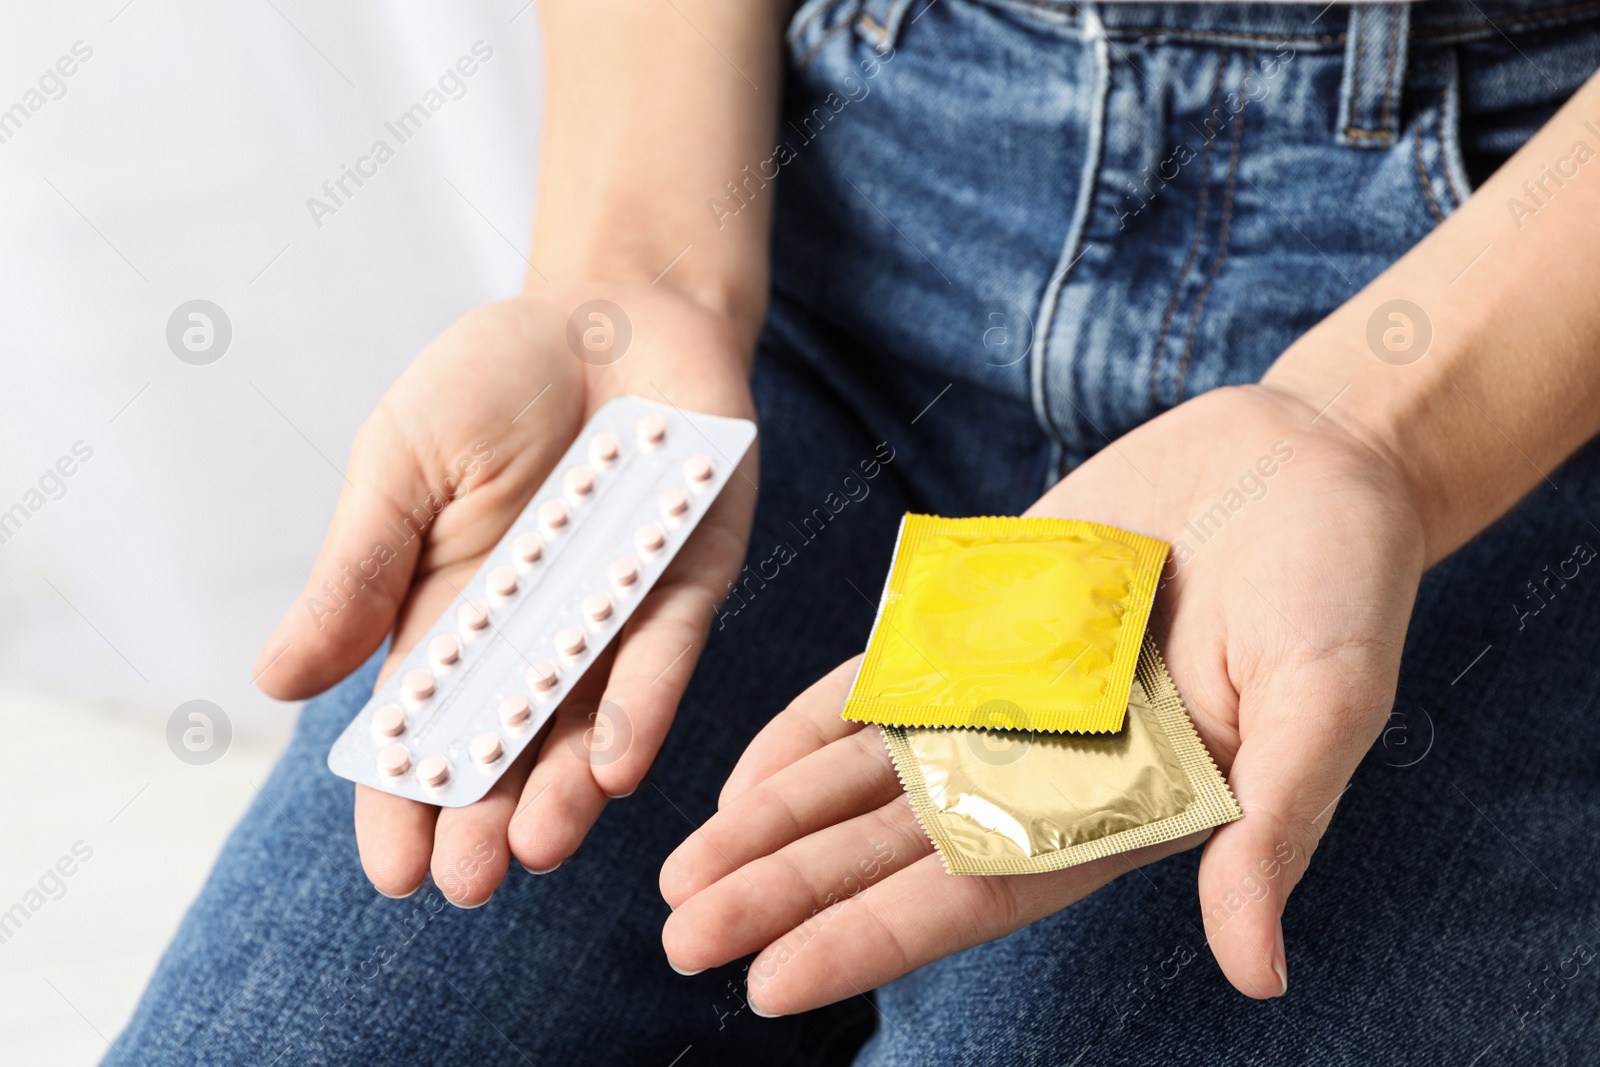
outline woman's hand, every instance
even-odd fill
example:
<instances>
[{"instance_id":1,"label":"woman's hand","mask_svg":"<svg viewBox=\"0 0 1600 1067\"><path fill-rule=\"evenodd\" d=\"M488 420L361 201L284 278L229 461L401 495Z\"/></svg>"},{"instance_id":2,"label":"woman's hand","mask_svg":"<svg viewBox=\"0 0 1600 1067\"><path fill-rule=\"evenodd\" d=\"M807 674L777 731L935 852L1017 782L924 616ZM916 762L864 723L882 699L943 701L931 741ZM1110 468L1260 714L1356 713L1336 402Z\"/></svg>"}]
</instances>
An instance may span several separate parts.
<instances>
[{"instance_id":1,"label":"woman's hand","mask_svg":"<svg viewBox=\"0 0 1600 1067\"><path fill-rule=\"evenodd\" d=\"M1225 975L1248 996L1269 997L1287 988L1280 916L1357 763L1383 725L1393 701L1401 649L1421 573L1492 523L1600 429L1600 303L1587 298L1600 269L1599 187L1595 182L1564 186L1560 224L1528 226L1502 209L1522 178L1569 149L1600 106L1598 73L1449 219L1282 354L1259 385L1201 395L1117 440L1047 493L1029 512L1102 521L1173 541L1175 549L1152 623L1199 731L1231 783L1246 816L1213 832L1200 865L1199 890L1208 940ZM1050 874L1002 877L946 876L908 808L878 734L837 717L854 670L848 663L805 693L754 740L723 791L719 812L665 862L660 885L674 911L662 934L669 958L682 970L704 968L759 950L750 972L750 1004L768 1014L788 1014L847 997L1061 909L1113 878L1193 841L1115 856ZM1429 328L1421 344L1393 349L1382 330L1399 315Z\"/></svg>"},{"instance_id":2,"label":"woman's hand","mask_svg":"<svg viewBox=\"0 0 1600 1067\"><path fill-rule=\"evenodd\" d=\"M1199 893L1212 949L1230 981L1250 997L1278 996L1287 986L1280 916L1354 769L1383 725L1393 702L1401 648L1425 560L1423 529L1404 476L1385 454L1283 390L1256 386L1219 390L1196 398L1124 436L1066 477L1027 513L1106 522L1174 542L1152 624L1203 740L1228 776L1246 817L1212 832L1200 865ZM906 801L878 731L838 717L856 665L851 660L804 693L753 741L722 792L718 813L668 859L660 876L663 895L674 908L663 933L667 955L680 970L693 971L759 952L750 969L749 1000L763 1014L792 1014L865 991L927 963L1046 917L1140 865L1200 842L1200 835L1046 874L992 877L946 875ZM1245 891L1263 884L1269 893L1250 903Z\"/></svg>"},{"instance_id":3,"label":"woman's hand","mask_svg":"<svg viewBox=\"0 0 1600 1067\"><path fill-rule=\"evenodd\" d=\"M379 680L388 676L449 604L518 515L592 413L613 396L631 394L701 412L754 419L748 384L748 350L732 322L692 301L645 285L564 284L476 310L445 330L394 384L357 436L337 512L305 591L268 641L256 665L262 690L281 699L305 698L332 685L362 663L392 631L395 640ZM553 868L574 851L608 799L635 790L661 743L708 633L714 609L742 564L753 511L758 458L752 449L696 532L626 625L614 646L562 705L543 734L479 803L445 810L357 785L355 820L363 866L376 888L390 896L412 893L430 870L453 903L473 907L489 899L513 858L534 871ZM623 316L632 339L622 349Z\"/></svg>"}]
</instances>

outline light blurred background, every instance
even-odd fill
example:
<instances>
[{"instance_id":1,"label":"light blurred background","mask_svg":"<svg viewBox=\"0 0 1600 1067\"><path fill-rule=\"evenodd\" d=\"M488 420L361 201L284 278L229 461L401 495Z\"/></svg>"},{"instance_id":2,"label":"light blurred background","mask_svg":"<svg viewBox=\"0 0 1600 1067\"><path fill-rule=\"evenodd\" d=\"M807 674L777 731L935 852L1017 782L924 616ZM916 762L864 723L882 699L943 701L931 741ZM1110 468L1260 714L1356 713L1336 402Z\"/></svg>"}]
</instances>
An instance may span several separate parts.
<instances>
[{"instance_id":1,"label":"light blurred background","mask_svg":"<svg viewBox=\"0 0 1600 1067\"><path fill-rule=\"evenodd\" d=\"M55 0L6 3L0 50L0 482L0 805L0 917L20 903L28 916L0 926L0 1024L7 1063L93 1064L115 1037L222 842L289 734L296 709L269 701L250 684L255 650L296 595L333 509L352 435L389 382L431 337L471 306L518 289L531 219L541 85L536 13L525 0L226 0ZM227 715L233 739L216 762L191 766L168 749L168 718L189 700L210 700ZM200 366L180 360L168 343L168 318L192 299L220 306L233 334L222 357ZM318 225L306 203L384 139L395 154ZM443 103L404 145L387 129L477 46L476 73L444 84ZM46 475L76 447L93 455L59 481ZM66 877L46 877L75 848L92 853Z\"/></svg>"}]
</instances>

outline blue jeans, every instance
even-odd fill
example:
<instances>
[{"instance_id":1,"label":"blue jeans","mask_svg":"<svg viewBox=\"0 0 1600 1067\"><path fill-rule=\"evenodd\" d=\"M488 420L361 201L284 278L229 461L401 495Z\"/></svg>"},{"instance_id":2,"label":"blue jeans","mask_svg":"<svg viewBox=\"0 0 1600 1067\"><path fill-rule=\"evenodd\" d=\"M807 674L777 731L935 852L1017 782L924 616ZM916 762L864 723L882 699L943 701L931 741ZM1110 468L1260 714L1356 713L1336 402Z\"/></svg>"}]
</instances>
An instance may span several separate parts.
<instances>
[{"instance_id":1,"label":"blue jeans","mask_svg":"<svg viewBox=\"0 0 1600 1067\"><path fill-rule=\"evenodd\" d=\"M372 688L375 662L305 708L292 746L231 839L108 1064L825 1064L1592 1062L1599 1043L1600 702L1593 678L1600 572L1550 580L1579 542L1600 546L1600 449L1586 448L1507 517L1426 576L1407 644L1395 717L1359 770L1284 921L1294 983L1286 999L1254 1003L1231 990L1204 947L1191 852L1125 877L1054 917L917 971L868 996L795 1018L759 1019L743 1006L743 961L687 978L672 972L660 948L659 862L714 809L717 790L750 737L800 689L862 646L900 513L1015 513L1107 441L1201 390L1254 380L1287 345L1444 220L1600 64L1600 2L1509 6L1488 0L1363 7L1216 5L1068 6L1049 0L811 0L794 17L781 150L720 207L727 227L755 197L777 196L772 307L755 370L764 478L743 594L725 609L648 784L608 809L578 853L551 875L512 874L485 908L458 912L430 884L408 901L381 898L362 877L351 826L352 787L324 769L327 747ZM775 575L758 567L781 541L798 551ZM885 459L876 478L860 478L862 460Z\"/></svg>"}]
</instances>

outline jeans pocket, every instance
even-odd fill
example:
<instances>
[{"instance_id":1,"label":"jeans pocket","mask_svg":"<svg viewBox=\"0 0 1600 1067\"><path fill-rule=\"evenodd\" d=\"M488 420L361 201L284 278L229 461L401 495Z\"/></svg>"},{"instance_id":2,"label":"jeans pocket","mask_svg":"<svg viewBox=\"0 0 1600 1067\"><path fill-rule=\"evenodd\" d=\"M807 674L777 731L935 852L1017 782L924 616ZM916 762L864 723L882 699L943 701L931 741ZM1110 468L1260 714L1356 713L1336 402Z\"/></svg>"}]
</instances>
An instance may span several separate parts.
<instances>
[{"instance_id":1,"label":"jeans pocket","mask_svg":"<svg viewBox=\"0 0 1600 1067\"><path fill-rule=\"evenodd\" d=\"M840 33L848 32L861 15L864 0L804 0L791 19L785 35L785 44L789 65L795 71L803 72L823 47Z\"/></svg>"},{"instance_id":2,"label":"jeans pocket","mask_svg":"<svg viewBox=\"0 0 1600 1067\"><path fill-rule=\"evenodd\" d=\"M1577 5L1560 23L1540 22L1532 12L1526 25L1510 25L1508 37L1501 33L1455 44L1448 49L1448 88L1441 139L1456 179L1468 195L1535 134L1600 66L1600 4Z\"/></svg>"}]
</instances>

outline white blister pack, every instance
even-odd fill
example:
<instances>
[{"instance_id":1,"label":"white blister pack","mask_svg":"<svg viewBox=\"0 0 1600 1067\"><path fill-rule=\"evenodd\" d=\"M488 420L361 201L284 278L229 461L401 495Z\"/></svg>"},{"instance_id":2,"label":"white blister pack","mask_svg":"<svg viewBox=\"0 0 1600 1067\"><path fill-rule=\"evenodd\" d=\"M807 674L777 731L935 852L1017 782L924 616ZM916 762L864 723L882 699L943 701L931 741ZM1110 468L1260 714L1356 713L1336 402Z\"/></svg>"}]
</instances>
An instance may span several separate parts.
<instances>
[{"instance_id":1,"label":"white blister pack","mask_svg":"<svg viewBox=\"0 0 1600 1067\"><path fill-rule=\"evenodd\" d=\"M756 427L746 420L691 413L629 395L610 401L598 410L525 509L457 598L336 740L327 758L330 769L341 777L398 795L445 807L461 807L480 799L534 737L653 586L723 488L755 438Z\"/></svg>"}]
</instances>

